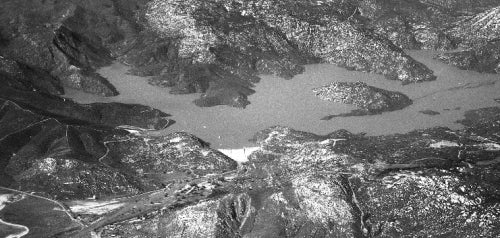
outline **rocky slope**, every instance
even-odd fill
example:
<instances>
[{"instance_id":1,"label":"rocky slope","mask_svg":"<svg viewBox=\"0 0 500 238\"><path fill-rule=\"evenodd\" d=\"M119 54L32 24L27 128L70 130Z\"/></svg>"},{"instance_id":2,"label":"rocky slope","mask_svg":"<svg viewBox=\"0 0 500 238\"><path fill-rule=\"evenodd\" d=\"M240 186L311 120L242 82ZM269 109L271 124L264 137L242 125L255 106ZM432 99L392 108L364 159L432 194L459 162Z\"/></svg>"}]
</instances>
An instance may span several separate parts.
<instances>
[{"instance_id":1,"label":"rocky slope","mask_svg":"<svg viewBox=\"0 0 500 238\"><path fill-rule=\"evenodd\" d=\"M404 82L433 80L432 73L422 65L412 59L388 42L374 35L360 24L356 12L356 6L348 1L314 2L300 1L292 3L281 1L212 1L208 2L190 1L151 1L145 17L156 31L165 36L184 36L180 43L180 55L188 56L198 63L228 63L235 55L239 61L244 54L248 58L237 66L251 73L272 73L282 76L292 75L300 71L299 65L309 60L332 63L352 69L383 74L392 79L397 79Z\"/></svg>"},{"instance_id":2,"label":"rocky slope","mask_svg":"<svg viewBox=\"0 0 500 238\"><path fill-rule=\"evenodd\" d=\"M367 17L367 26L379 34L385 36L396 45L404 49L456 50L449 53L442 53L437 57L445 62L463 69L492 73L498 73L499 55L498 37L499 2L492 0L470 1L461 1L421 0L417 1L397 0L386 1L370 0L360 1L359 8L362 16Z\"/></svg>"},{"instance_id":3,"label":"rocky slope","mask_svg":"<svg viewBox=\"0 0 500 238\"><path fill-rule=\"evenodd\" d=\"M500 73L500 41L492 41L480 46L456 52L444 53L438 55L437 58L449 64L457 67L464 70L474 70L479 72L490 73Z\"/></svg>"},{"instance_id":4,"label":"rocky slope","mask_svg":"<svg viewBox=\"0 0 500 238\"><path fill-rule=\"evenodd\" d=\"M87 92L108 96L117 95L116 89L105 79L94 72L95 69L111 63L112 58L111 53L103 44L104 36L96 34L103 27L99 26L103 21L103 16L89 11L68 1L61 2L53 1L3 1L2 13L0 19L0 36L2 44L0 44L0 55L22 62L35 69L49 72L54 77L67 86L81 89Z\"/></svg>"},{"instance_id":5,"label":"rocky slope","mask_svg":"<svg viewBox=\"0 0 500 238\"><path fill-rule=\"evenodd\" d=\"M275 0L255 1L220 0L204 1L148 0L138 1L31 1L5 1L0 19L0 54L6 57L25 64L34 69L48 72L63 85L106 96L115 95L119 92L94 70L106 65L115 59L132 66L131 73L143 76L152 76L150 83L163 87L170 87L169 92L178 94L200 92L205 95L195 102L200 106L227 105L244 108L248 103L247 96L253 93L252 84L259 81L258 74L274 74L284 78L289 78L303 71L302 64L322 62L335 64L349 69L382 74L391 79L401 80L405 83L431 80L435 78L430 70L404 53L401 49L453 49L468 42L467 37L494 33L497 2L493 0L471 1L466 4L461 1L412 1L402 0L380 1L376 0L298 1L292 2ZM498 47L494 44L487 46L482 45L471 49L472 56L449 57L455 62L473 61L467 68L490 72L495 71L490 65L492 59L497 60L496 53L486 53ZM476 61L462 58L477 57Z\"/></svg>"},{"instance_id":6,"label":"rocky slope","mask_svg":"<svg viewBox=\"0 0 500 238\"><path fill-rule=\"evenodd\" d=\"M359 108L358 109L348 113L336 115L331 115L324 118L321 120L326 120L341 116L359 116L377 114L388 111L399 110L412 104L412 100L405 95L401 93L382 89L367 85L366 83L360 82L334 82L329 85L313 89L313 91L320 99L339 103L352 104Z\"/></svg>"},{"instance_id":7,"label":"rocky slope","mask_svg":"<svg viewBox=\"0 0 500 238\"><path fill-rule=\"evenodd\" d=\"M454 48L456 44L442 31L449 23L454 21L455 17L450 9L432 1L388 0L390 1L374 0L366 0L360 1L359 8L362 15L368 19L367 25L379 34L385 36L396 45L404 49L437 49L444 50Z\"/></svg>"},{"instance_id":8,"label":"rocky slope","mask_svg":"<svg viewBox=\"0 0 500 238\"><path fill-rule=\"evenodd\" d=\"M155 0L151 1L51 1L5 1L1 20L0 54L39 70L47 71L64 85L93 93L109 96L118 94L113 86L95 72L97 68L107 65L113 60L117 59L132 66L131 72L144 76L152 76L151 83L170 88L170 93L183 93L202 92L206 94L196 102L200 107L224 104L242 108L248 104L247 96L252 93L252 84L258 81L258 74L274 74L288 79L303 70L302 64L317 62L333 63L350 69L382 74L391 79L401 80L405 83L430 80L435 78L430 70L407 55L402 50L364 26L363 21L357 11L356 1L333 1L321 2L297 1L292 4L286 1L248 1L242 2L234 0L194 1Z\"/></svg>"},{"instance_id":9,"label":"rocky slope","mask_svg":"<svg viewBox=\"0 0 500 238\"><path fill-rule=\"evenodd\" d=\"M362 16L366 17L368 21L366 24L376 32L388 38L396 45L404 49L430 49L445 50L454 49L462 42L457 37L457 33L465 37L475 38L474 29L465 29L463 23L470 20L472 14L479 14L483 11L494 9L500 4L494 0L467 1L459 0L420 0L416 1L402 0L391 0L387 1L375 0L364 0L359 2L359 10ZM453 30L454 27L463 28L460 30ZM477 29L481 28L476 26Z\"/></svg>"},{"instance_id":10,"label":"rocky slope","mask_svg":"<svg viewBox=\"0 0 500 238\"><path fill-rule=\"evenodd\" d=\"M454 27L446 32L453 37L457 39L461 45L465 47L469 46L482 45L488 42L496 40L500 37L500 7L493 7L495 8L488 9L473 16L467 17L462 20L458 22L454 23Z\"/></svg>"},{"instance_id":11,"label":"rocky slope","mask_svg":"<svg viewBox=\"0 0 500 238\"><path fill-rule=\"evenodd\" d=\"M448 63L456 66L462 69L469 70L475 70L480 72L495 73L500 73L500 7L496 7L464 19L456 23L454 27L447 32L465 49L461 51L441 54L437 57Z\"/></svg>"},{"instance_id":12,"label":"rocky slope","mask_svg":"<svg viewBox=\"0 0 500 238\"><path fill-rule=\"evenodd\" d=\"M64 122L68 121L73 123L88 124L92 124L102 126L114 127L122 125L127 125L139 127L145 129L162 129L174 123L174 121L168 118L170 115L147 106L116 103L97 103L82 105L76 103L70 100L54 95L62 92L62 88L59 82L48 73L43 71L38 71L22 63L1 56L0 61L0 95L0 104L7 105L15 104L21 107L32 111L38 114L56 119Z\"/></svg>"},{"instance_id":13,"label":"rocky slope","mask_svg":"<svg viewBox=\"0 0 500 238\"><path fill-rule=\"evenodd\" d=\"M68 232L85 228L84 221L74 215L60 201L71 199L82 199L121 196L129 196L169 187L182 187L194 179L211 174L216 174L236 169L237 163L215 150L209 148L208 144L193 136L183 133L176 133L165 136L147 136L147 130L162 129L172 124L168 114L146 106L115 103L98 103L81 105L55 95L61 90L59 82L44 71L38 71L20 62L1 57L0 81L0 219L8 223L2 223L2 232L10 232L6 236L29 230L27 237L67 237Z\"/></svg>"},{"instance_id":14,"label":"rocky slope","mask_svg":"<svg viewBox=\"0 0 500 238\"><path fill-rule=\"evenodd\" d=\"M117 223L102 227L102 237L124 236L155 237L159 235L163 237L327 237L394 237L413 236L494 237L500 234L498 219L499 214L498 165L500 161L500 143L498 139L500 108L496 107L467 112L465 120L460 122L467 126L465 130L453 131L443 127L416 131L407 134L371 137L354 134L341 130L325 135L316 135L278 126L257 133L255 138L261 149L252 154L249 161L231 175L222 173L213 188L197 179L178 193L184 199L175 201L169 200L170 193L158 192L164 199L160 199L168 209L150 213L142 221ZM112 214L123 213L124 209L117 209Z\"/></svg>"},{"instance_id":15,"label":"rocky slope","mask_svg":"<svg viewBox=\"0 0 500 238\"><path fill-rule=\"evenodd\" d=\"M496 14L495 1L422 0L418 1L350 1L346 0L285 2L276 0L153 1L28 1L2 1L0 25L0 217L3 221L1 235L8 235L30 230L26 237L159 237L479 237L500 237L500 192L498 186L500 175L500 108L495 107L466 112L462 130L434 128L393 135L371 137L339 130L323 136L277 126L258 132L254 139L260 148L241 166L197 137L184 133L155 136L146 131L165 128L173 123L168 114L146 106L114 103L81 105L60 97L64 85L103 95L116 95L116 91L107 81L94 72L116 58L131 65L133 73L151 77L151 83L170 87L173 93L204 92L204 96L195 102L200 106L225 105L244 107L259 73L275 74L287 78L301 72L303 63L328 62L351 69L377 73L406 82L433 80L432 72L408 56L398 47L446 49L461 45L481 60L471 62L472 69L490 72L483 62L496 62L494 26ZM403 95L358 84L339 84L343 87L388 99L395 94L400 100L395 105L390 102L371 103L362 93L358 98L346 98L340 93L341 100L374 111L410 104ZM474 15L465 18L463 29L453 28L443 32L443 24L455 22L464 15ZM476 53L477 46L487 47L489 53ZM478 34L467 39L472 28ZM389 7L392 14L382 17Z\"/></svg>"},{"instance_id":16,"label":"rocky slope","mask_svg":"<svg viewBox=\"0 0 500 238\"><path fill-rule=\"evenodd\" d=\"M206 143L195 137L184 133L177 133L160 137L151 137L131 134L124 130L112 128L103 124L85 124L72 120L63 121L36 113L11 101L4 101L0 109L0 189L2 195L18 197L9 203L0 213L0 219L30 228L29 237L36 237L41 234L45 237L68 237L67 231L85 229L85 217L78 218L60 202L70 199L108 198L118 196L129 196L171 187L179 188L202 176L236 169L236 163L221 153L208 147Z\"/></svg>"}]
</instances>

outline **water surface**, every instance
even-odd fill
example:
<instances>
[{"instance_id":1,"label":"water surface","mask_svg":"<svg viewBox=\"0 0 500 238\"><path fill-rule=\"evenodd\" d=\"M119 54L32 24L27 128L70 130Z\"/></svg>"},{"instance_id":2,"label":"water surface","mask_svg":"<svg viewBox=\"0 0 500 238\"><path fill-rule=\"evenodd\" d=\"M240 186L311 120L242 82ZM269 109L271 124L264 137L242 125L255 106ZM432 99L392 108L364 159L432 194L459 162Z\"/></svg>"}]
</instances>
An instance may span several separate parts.
<instances>
[{"instance_id":1,"label":"water surface","mask_svg":"<svg viewBox=\"0 0 500 238\"><path fill-rule=\"evenodd\" d=\"M69 89L65 95L80 103L109 102L137 103L150 106L171 114L176 123L161 132L166 134L177 131L184 131L195 135L212 144L213 148L239 148L253 145L248 140L258 131L274 125L290 126L295 129L321 134L325 134L340 129L346 129L355 133L363 132L372 135L403 133L416 129L438 126L446 126L456 130L461 127L454 122L463 117L463 113L467 110L498 105L493 99L500 97L500 76L495 74L483 74L471 71L463 71L431 58L438 52L424 51L412 51L408 54L432 69L437 77L436 81L407 85L403 86L399 81L388 80L380 75L351 71L331 65L325 64L308 65L304 73L288 80L272 76L262 76L262 81L255 86L256 93L248 97L251 103L245 110L226 106L203 108L198 107L191 102L200 96L199 94L181 95L169 95L168 90L149 85L146 78L127 75L128 66L117 63L99 70L100 74L108 79L119 91L120 95L108 98L92 95ZM404 93L414 100L414 104L402 110L375 115L356 117L338 117L331 120L319 120L325 116L348 112L356 108L352 106L321 100L314 95L311 89L328 84L334 81L362 81L372 86ZM432 116L421 113L422 110L433 110L441 114Z\"/></svg>"}]
</instances>

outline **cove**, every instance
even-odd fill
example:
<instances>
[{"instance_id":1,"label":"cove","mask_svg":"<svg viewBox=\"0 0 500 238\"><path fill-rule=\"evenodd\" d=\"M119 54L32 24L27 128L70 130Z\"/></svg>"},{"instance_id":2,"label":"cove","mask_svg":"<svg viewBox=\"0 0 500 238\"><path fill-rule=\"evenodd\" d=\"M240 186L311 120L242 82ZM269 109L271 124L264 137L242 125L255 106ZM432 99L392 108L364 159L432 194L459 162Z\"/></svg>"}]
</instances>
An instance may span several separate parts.
<instances>
[{"instance_id":1,"label":"cove","mask_svg":"<svg viewBox=\"0 0 500 238\"><path fill-rule=\"evenodd\" d=\"M256 93L249 96L250 105L245 109L241 109L224 106L218 106L206 108L197 107L192 101L199 98L200 94L172 95L165 89L149 85L146 78L126 74L129 68L125 65L118 63L100 69L98 73L105 77L116 87L121 94L115 97L101 97L66 88L66 96L79 103L108 102L137 103L150 106L171 114L176 123L158 133L166 134L178 131L188 132L210 143L213 148L237 148L254 146L249 140L256 132L274 125L288 126L298 130L321 134L325 134L340 129L345 129L354 133L364 132L370 135L405 133L412 130L440 126L444 126L454 129L459 129L461 125L454 123L463 117L463 113L468 110L499 105L494 99L500 96L499 75L460 70L432 58L439 52L429 51L408 51L411 56L429 67L438 78L434 81L401 86L401 82L388 80L379 75L347 70L333 65L325 64L307 65L305 72L289 80L267 75L261 76L262 80L255 87ZM319 120L325 116L349 112L356 107L321 100L314 95L311 89L328 84L334 81L362 81L372 86L404 93L413 100L413 105L402 110L361 117L338 117L331 120ZM431 110L441 113L437 115L428 115L419 111Z\"/></svg>"}]
</instances>

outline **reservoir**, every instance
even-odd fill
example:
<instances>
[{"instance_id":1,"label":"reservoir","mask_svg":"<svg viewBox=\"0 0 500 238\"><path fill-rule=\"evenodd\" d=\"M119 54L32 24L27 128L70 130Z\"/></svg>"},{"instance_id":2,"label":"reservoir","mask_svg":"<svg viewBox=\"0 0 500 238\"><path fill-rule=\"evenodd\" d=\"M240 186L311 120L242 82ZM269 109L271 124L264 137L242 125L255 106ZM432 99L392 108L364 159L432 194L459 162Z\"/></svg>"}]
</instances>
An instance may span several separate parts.
<instances>
[{"instance_id":1,"label":"reservoir","mask_svg":"<svg viewBox=\"0 0 500 238\"><path fill-rule=\"evenodd\" d=\"M221 106L202 108L195 105L192 101L199 98L200 94L172 95L168 93L169 89L149 85L146 78L127 74L128 66L118 63L102 68L98 72L116 87L120 95L113 97L101 97L66 88L66 96L80 103L105 102L114 102L131 103L147 105L170 114L176 123L160 132L166 134L178 131L188 132L210 143L213 148L238 148L255 146L249 141L256 132L274 125L288 126L298 130L324 134L340 129L345 129L355 133L363 132L372 135L404 133L417 129L439 126L446 126L454 130L461 127L454 122L463 118L463 113L468 110L499 105L495 100L500 97L500 75L460 70L432 58L439 52L427 51L409 51L410 55L430 68L438 78L434 81L401 86L401 82L389 80L380 75L347 70L333 65L323 64L307 65L305 72L289 80L267 75L260 76L262 80L255 86L256 93L249 96L250 105L243 109ZM355 108L354 106L319 100L311 90L335 81L361 81L375 87L404 93L413 100L413 105L401 110L375 115L356 117L337 117L330 120L320 120L325 116L349 112ZM436 115L430 115L422 113L425 109L441 113Z\"/></svg>"}]
</instances>

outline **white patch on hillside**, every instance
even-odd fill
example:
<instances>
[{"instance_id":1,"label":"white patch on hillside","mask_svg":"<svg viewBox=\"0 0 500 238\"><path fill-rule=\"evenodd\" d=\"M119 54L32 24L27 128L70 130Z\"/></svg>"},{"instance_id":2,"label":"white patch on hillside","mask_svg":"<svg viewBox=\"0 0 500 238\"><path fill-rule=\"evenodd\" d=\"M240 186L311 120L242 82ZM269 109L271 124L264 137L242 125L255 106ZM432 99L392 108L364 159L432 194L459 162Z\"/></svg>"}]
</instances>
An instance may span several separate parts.
<instances>
[{"instance_id":1,"label":"white patch on hillside","mask_svg":"<svg viewBox=\"0 0 500 238\"><path fill-rule=\"evenodd\" d=\"M178 143L182 141L182 138L180 137L177 137L170 139L169 142L174 143Z\"/></svg>"},{"instance_id":2,"label":"white patch on hillside","mask_svg":"<svg viewBox=\"0 0 500 238\"><path fill-rule=\"evenodd\" d=\"M5 207L9 200L12 195L13 194L0 194L0 210L1 210Z\"/></svg>"},{"instance_id":3,"label":"white patch on hillside","mask_svg":"<svg viewBox=\"0 0 500 238\"><path fill-rule=\"evenodd\" d=\"M207 156L212 152L209 150L203 150L203 149L200 151L202 155L206 157Z\"/></svg>"},{"instance_id":4,"label":"white patch on hillside","mask_svg":"<svg viewBox=\"0 0 500 238\"><path fill-rule=\"evenodd\" d=\"M332 145L334 147L336 145L337 141L343 141L347 139L328 139L324 140L318 143L321 145Z\"/></svg>"},{"instance_id":5,"label":"white patch on hillside","mask_svg":"<svg viewBox=\"0 0 500 238\"><path fill-rule=\"evenodd\" d=\"M243 163L248 161L248 156L253 152L261 148L259 147L243 147L245 148L235 149L219 149L219 151L239 163Z\"/></svg>"},{"instance_id":6,"label":"white patch on hillside","mask_svg":"<svg viewBox=\"0 0 500 238\"><path fill-rule=\"evenodd\" d=\"M125 130L130 133L137 136L141 135L144 131L148 131L148 129L141 128L136 126L126 125L120 125L115 128Z\"/></svg>"},{"instance_id":7,"label":"white patch on hillside","mask_svg":"<svg viewBox=\"0 0 500 238\"><path fill-rule=\"evenodd\" d=\"M124 203L120 203L117 201L107 201L103 202L91 201L74 201L69 207L72 212L80 214L90 214L101 215L117 209L125 205Z\"/></svg>"},{"instance_id":8,"label":"white patch on hillside","mask_svg":"<svg viewBox=\"0 0 500 238\"><path fill-rule=\"evenodd\" d=\"M458 147L459 145L458 143L444 140L442 140L442 141L434 143L429 146L431 148L436 148L453 147Z\"/></svg>"}]
</instances>

